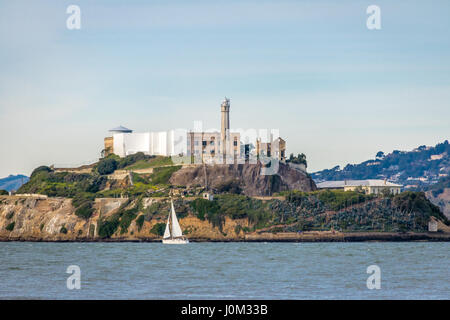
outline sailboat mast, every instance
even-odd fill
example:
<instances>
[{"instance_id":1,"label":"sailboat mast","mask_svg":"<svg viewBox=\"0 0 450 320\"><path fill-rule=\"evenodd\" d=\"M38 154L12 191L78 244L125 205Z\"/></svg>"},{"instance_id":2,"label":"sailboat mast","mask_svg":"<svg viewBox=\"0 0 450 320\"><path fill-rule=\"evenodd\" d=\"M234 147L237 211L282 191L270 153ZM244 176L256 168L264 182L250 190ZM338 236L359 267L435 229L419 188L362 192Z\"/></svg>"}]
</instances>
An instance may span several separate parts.
<instances>
[{"instance_id":1,"label":"sailboat mast","mask_svg":"<svg viewBox=\"0 0 450 320\"><path fill-rule=\"evenodd\" d=\"M169 215L168 222L170 234L170 238L173 239L172 223L171 211L170 213L169 211Z\"/></svg>"}]
</instances>

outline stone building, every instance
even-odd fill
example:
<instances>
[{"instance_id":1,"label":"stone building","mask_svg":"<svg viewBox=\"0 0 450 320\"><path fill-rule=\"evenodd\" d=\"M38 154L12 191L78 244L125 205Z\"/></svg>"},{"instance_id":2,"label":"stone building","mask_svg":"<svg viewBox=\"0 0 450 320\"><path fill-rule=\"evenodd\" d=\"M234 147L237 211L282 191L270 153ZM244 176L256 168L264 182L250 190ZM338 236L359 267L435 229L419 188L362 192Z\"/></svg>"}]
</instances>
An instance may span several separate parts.
<instances>
[{"instance_id":1,"label":"stone building","mask_svg":"<svg viewBox=\"0 0 450 320\"><path fill-rule=\"evenodd\" d=\"M273 139L271 134L271 142L262 142L260 137L256 140L256 153L259 155L271 158L274 158L284 162L286 159L286 144L285 140L280 137Z\"/></svg>"},{"instance_id":2,"label":"stone building","mask_svg":"<svg viewBox=\"0 0 450 320\"><path fill-rule=\"evenodd\" d=\"M239 132L230 132L230 120L229 116L230 106L230 100L226 98L221 105L221 132L196 132L190 131L187 135L187 156L192 158L191 163L235 163L240 156L241 149L240 134Z\"/></svg>"}]
</instances>

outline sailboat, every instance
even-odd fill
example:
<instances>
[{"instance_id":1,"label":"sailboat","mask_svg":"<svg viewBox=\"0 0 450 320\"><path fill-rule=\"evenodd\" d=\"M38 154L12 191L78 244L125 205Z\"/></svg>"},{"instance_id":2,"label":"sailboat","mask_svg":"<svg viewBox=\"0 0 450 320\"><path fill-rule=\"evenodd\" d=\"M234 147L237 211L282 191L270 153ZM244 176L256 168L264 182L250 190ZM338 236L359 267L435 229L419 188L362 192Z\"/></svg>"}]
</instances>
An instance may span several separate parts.
<instances>
[{"instance_id":1,"label":"sailboat","mask_svg":"<svg viewBox=\"0 0 450 320\"><path fill-rule=\"evenodd\" d=\"M189 243L189 240L184 236L183 235L176 215L172 199L171 201L171 212L169 213L167 222L162 242L164 244L185 244Z\"/></svg>"}]
</instances>

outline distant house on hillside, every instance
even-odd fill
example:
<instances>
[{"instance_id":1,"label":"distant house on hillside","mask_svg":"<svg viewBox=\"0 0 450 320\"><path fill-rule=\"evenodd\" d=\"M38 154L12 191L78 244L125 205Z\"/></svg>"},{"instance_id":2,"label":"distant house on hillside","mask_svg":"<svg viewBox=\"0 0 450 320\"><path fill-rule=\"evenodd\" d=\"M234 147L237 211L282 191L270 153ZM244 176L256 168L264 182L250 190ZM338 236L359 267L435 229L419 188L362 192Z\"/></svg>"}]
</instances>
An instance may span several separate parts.
<instances>
[{"instance_id":1,"label":"distant house on hillside","mask_svg":"<svg viewBox=\"0 0 450 320\"><path fill-rule=\"evenodd\" d=\"M429 222L428 223L428 231L431 232L437 232L438 230L438 222L435 220L437 219L431 218Z\"/></svg>"},{"instance_id":2,"label":"distant house on hillside","mask_svg":"<svg viewBox=\"0 0 450 320\"><path fill-rule=\"evenodd\" d=\"M342 189L345 191L354 191L360 188L367 194L381 194L384 190L388 189L391 194L399 194L403 186L398 184L395 184L386 180L374 179L367 180L351 180L331 181L327 181L316 184L319 189Z\"/></svg>"}]
</instances>

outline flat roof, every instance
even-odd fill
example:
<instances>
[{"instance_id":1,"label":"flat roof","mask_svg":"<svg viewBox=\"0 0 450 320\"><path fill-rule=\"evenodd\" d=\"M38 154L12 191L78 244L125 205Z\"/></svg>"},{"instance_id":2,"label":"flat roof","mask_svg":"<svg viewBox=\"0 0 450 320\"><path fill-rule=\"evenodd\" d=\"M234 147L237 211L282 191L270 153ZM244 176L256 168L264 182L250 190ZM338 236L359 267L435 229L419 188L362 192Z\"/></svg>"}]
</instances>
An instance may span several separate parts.
<instances>
[{"instance_id":1,"label":"flat roof","mask_svg":"<svg viewBox=\"0 0 450 320\"><path fill-rule=\"evenodd\" d=\"M349 180L329 181L325 181L317 184L318 189L319 188L335 188L354 187L360 186L383 187L402 187L402 185L397 184L387 181L379 179L368 179L366 180Z\"/></svg>"}]
</instances>

